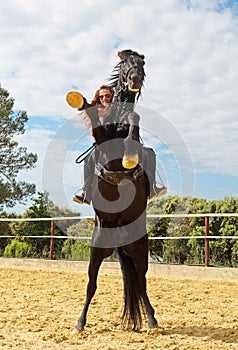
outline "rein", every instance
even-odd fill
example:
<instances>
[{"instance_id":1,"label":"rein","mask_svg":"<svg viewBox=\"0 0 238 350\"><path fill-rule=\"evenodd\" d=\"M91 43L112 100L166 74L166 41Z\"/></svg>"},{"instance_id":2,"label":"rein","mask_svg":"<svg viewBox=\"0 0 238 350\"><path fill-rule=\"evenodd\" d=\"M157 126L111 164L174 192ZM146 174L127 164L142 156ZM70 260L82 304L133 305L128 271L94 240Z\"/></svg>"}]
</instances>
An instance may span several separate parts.
<instances>
[{"instance_id":1,"label":"rein","mask_svg":"<svg viewBox=\"0 0 238 350\"><path fill-rule=\"evenodd\" d=\"M95 150L96 144L97 143L93 143L93 145L89 147L86 151L79 155L75 161L75 163L79 164L85 160L93 150L94 148Z\"/></svg>"}]
</instances>

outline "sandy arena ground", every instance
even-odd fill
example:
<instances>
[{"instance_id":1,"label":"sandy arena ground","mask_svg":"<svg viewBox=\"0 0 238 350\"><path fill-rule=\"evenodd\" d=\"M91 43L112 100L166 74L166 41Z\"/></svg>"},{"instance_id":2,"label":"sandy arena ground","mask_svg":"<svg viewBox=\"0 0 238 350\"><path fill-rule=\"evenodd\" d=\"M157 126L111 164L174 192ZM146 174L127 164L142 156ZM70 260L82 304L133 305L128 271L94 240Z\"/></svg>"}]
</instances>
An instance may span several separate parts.
<instances>
[{"instance_id":1,"label":"sandy arena ground","mask_svg":"<svg viewBox=\"0 0 238 350\"><path fill-rule=\"evenodd\" d=\"M35 261L33 265L10 259L0 259L0 293L1 297L0 310L0 349L5 350L74 350L78 349L103 350L140 350L144 349L195 350L204 349L225 350L238 349L238 280L231 275L228 279L220 278L212 274L213 268L199 268L199 277L196 276L196 268L191 267L189 271L193 271L193 277L186 277L186 273L181 275L181 270L178 276L160 276L158 267L157 272L148 274L148 294L155 309L160 328L153 330L147 330L145 322L141 332L130 332L122 329L120 321L120 315L123 305L123 292L122 279L118 268L110 271L102 269L99 275L97 292L88 313L88 322L84 332L76 335L72 333L72 328L76 323L84 303L87 280L87 275L85 267L77 270L77 266L68 264L61 262L53 268L50 262L42 264ZM210 269L212 278L201 278L202 271L208 275ZM220 268L220 274L224 273Z\"/></svg>"}]
</instances>

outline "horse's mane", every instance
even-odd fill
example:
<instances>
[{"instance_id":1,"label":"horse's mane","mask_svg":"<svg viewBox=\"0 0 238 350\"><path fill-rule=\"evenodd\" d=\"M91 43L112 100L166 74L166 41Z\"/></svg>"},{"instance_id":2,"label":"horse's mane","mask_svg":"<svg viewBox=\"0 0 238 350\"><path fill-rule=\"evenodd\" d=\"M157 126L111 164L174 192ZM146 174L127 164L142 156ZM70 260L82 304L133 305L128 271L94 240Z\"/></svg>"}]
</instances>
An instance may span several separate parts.
<instances>
[{"instance_id":1,"label":"horse's mane","mask_svg":"<svg viewBox=\"0 0 238 350\"><path fill-rule=\"evenodd\" d=\"M122 61L118 62L117 64L113 69L112 73L109 78L108 80L110 83L108 84L114 88L117 86L119 79L119 74L121 67Z\"/></svg>"}]
</instances>

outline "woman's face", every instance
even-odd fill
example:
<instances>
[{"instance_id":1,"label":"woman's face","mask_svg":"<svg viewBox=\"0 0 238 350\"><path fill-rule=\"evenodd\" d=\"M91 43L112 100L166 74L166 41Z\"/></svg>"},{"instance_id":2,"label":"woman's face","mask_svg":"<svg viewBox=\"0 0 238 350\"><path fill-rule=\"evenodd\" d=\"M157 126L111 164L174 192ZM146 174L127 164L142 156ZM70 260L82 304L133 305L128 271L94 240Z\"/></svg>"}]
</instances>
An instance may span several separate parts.
<instances>
[{"instance_id":1,"label":"woman's face","mask_svg":"<svg viewBox=\"0 0 238 350\"><path fill-rule=\"evenodd\" d=\"M112 95L110 90L108 89L103 89L99 90L99 95L100 103L104 105L104 106L108 106L111 103L112 99Z\"/></svg>"}]
</instances>

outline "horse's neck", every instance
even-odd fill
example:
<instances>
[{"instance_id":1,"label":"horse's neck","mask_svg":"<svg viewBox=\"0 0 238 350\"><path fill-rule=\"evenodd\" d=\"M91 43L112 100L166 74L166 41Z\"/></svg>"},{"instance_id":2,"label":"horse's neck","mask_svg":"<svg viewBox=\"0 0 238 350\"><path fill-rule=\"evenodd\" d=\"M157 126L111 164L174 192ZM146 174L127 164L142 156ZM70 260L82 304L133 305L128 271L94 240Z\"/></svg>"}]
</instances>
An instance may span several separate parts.
<instances>
[{"instance_id":1,"label":"horse's neck","mask_svg":"<svg viewBox=\"0 0 238 350\"><path fill-rule=\"evenodd\" d=\"M138 123L134 122L130 124L128 114L134 111L135 99L135 93L131 93L121 90L116 90L114 96L113 101L109 109L105 115L101 117L101 119L107 130L107 141L110 140L109 142L102 143L100 147L99 163L103 164L107 170L124 170L124 167L122 165L122 159L125 152L125 148L124 139L129 138L139 141Z\"/></svg>"},{"instance_id":2,"label":"horse's neck","mask_svg":"<svg viewBox=\"0 0 238 350\"><path fill-rule=\"evenodd\" d=\"M117 86L116 89L114 97L113 102L117 104L118 114L121 115L121 116L131 112L134 110L135 101L135 97L136 99L135 93L131 93L128 91L123 90L120 86Z\"/></svg>"},{"instance_id":3,"label":"horse's neck","mask_svg":"<svg viewBox=\"0 0 238 350\"><path fill-rule=\"evenodd\" d=\"M135 103L136 95L135 93L130 92L127 90L122 89L121 85L118 85L115 90L114 100L117 102L122 103L128 103L133 104Z\"/></svg>"}]
</instances>

